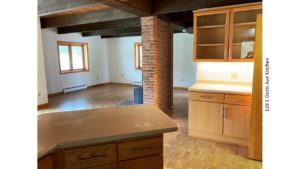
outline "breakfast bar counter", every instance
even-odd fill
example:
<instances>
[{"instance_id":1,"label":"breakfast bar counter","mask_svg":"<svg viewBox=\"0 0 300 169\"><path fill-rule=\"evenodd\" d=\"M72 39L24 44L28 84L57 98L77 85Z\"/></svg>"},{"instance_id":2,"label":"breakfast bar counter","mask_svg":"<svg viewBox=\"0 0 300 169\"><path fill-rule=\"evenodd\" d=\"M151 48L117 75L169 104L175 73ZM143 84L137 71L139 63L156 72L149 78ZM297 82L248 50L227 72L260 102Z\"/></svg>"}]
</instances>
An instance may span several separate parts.
<instances>
[{"instance_id":1,"label":"breakfast bar counter","mask_svg":"<svg viewBox=\"0 0 300 169\"><path fill-rule=\"evenodd\" d=\"M125 106L101 109L94 109L64 112L51 113L38 115L38 164L40 169L57 168L57 169L78 168L86 168L93 167L109 169L118 168L123 168L135 166L139 168L144 168L140 165L149 165L149 163L154 163L156 168L162 168L163 158L163 133L168 132L176 131L178 128L176 123L156 106L144 104L145 105L137 105Z\"/></svg>"}]
</instances>

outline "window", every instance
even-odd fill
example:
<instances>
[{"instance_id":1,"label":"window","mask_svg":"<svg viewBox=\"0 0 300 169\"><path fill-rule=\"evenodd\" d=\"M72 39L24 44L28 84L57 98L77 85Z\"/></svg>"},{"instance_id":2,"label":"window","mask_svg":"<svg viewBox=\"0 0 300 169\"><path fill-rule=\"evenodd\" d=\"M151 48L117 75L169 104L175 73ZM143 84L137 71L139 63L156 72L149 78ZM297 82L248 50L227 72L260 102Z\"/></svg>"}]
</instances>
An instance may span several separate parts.
<instances>
[{"instance_id":1,"label":"window","mask_svg":"<svg viewBox=\"0 0 300 169\"><path fill-rule=\"evenodd\" d=\"M88 65L88 60L87 43L69 42L65 42L59 41L57 42L58 48L60 71L61 74L68 73L73 73L77 72L88 71L89 70Z\"/></svg>"},{"instance_id":2,"label":"window","mask_svg":"<svg viewBox=\"0 0 300 169\"><path fill-rule=\"evenodd\" d=\"M138 43L135 43L135 68L138 69L142 69L142 45L139 41Z\"/></svg>"}]
</instances>

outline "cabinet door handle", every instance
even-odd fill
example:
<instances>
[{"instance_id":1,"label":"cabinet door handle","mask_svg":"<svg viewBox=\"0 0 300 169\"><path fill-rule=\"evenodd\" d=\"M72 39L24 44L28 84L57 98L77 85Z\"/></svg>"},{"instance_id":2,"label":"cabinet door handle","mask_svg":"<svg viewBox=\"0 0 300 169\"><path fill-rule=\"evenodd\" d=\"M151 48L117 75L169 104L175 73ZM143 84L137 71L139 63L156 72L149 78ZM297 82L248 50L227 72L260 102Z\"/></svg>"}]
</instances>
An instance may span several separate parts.
<instances>
[{"instance_id":1,"label":"cabinet door handle","mask_svg":"<svg viewBox=\"0 0 300 169\"><path fill-rule=\"evenodd\" d=\"M225 118L228 118L228 108L226 106L225 111Z\"/></svg>"},{"instance_id":2,"label":"cabinet door handle","mask_svg":"<svg viewBox=\"0 0 300 169\"><path fill-rule=\"evenodd\" d=\"M86 157L82 157L78 159L79 161L92 160L96 160L100 158L102 158L107 155L96 155L98 156Z\"/></svg>"},{"instance_id":3,"label":"cabinet door handle","mask_svg":"<svg viewBox=\"0 0 300 169\"><path fill-rule=\"evenodd\" d=\"M150 149L154 148L151 146L147 146L149 147L144 147L132 149L131 151L141 151Z\"/></svg>"},{"instance_id":4,"label":"cabinet door handle","mask_svg":"<svg viewBox=\"0 0 300 169\"><path fill-rule=\"evenodd\" d=\"M222 105L221 108L221 118L223 118L224 112L223 113L224 109L224 105Z\"/></svg>"}]
</instances>

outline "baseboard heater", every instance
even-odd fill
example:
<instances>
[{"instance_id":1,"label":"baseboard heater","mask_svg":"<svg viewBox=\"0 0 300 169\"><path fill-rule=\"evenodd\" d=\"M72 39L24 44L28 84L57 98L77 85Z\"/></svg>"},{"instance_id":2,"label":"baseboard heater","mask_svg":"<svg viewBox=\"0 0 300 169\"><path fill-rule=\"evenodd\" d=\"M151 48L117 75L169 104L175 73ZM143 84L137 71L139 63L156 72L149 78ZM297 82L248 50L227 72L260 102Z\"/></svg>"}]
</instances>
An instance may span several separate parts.
<instances>
[{"instance_id":1,"label":"baseboard heater","mask_svg":"<svg viewBox=\"0 0 300 169\"><path fill-rule=\"evenodd\" d=\"M78 85L76 86L68 87L63 89L63 92L66 93L72 92L80 90L83 90L87 88L87 86L85 85Z\"/></svg>"}]
</instances>

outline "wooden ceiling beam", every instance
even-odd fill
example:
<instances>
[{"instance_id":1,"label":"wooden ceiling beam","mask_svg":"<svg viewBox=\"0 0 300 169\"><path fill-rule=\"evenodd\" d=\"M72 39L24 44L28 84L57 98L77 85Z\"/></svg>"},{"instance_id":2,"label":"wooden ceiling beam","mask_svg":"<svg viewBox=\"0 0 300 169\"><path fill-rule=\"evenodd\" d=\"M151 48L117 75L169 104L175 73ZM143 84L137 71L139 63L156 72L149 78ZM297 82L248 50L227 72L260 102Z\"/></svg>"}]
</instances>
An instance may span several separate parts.
<instances>
[{"instance_id":1,"label":"wooden ceiling beam","mask_svg":"<svg viewBox=\"0 0 300 169\"><path fill-rule=\"evenodd\" d=\"M98 0L38 0L38 16L43 16L58 13L70 10L73 10L87 7L97 5L103 4Z\"/></svg>"},{"instance_id":2,"label":"wooden ceiling beam","mask_svg":"<svg viewBox=\"0 0 300 169\"><path fill-rule=\"evenodd\" d=\"M187 11L199 9L204 8L217 7L221 6L238 4L256 2L260 2L263 0L153 0L153 14L156 15L163 14L167 14L177 12Z\"/></svg>"},{"instance_id":3,"label":"wooden ceiling beam","mask_svg":"<svg viewBox=\"0 0 300 169\"><path fill-rule=\"evenodd\" d=\"M111 8L107 9L100 10L94 11L92 11L84 13L80 13L71 15L59 16L48 18L41 18L41 28L58 27L74 25L84 24L98 22L103 22L116 20L132 18L136 17L136 16L123 11L116 9Z\"/></svg>"},{"instance_id":4,"label":"wooden ceiling beam","mask_svg":"<svg viewBox=\"0 0 300 169\"><path fill-rule=\"evenodd\" d=\"M122 29L136 27L140 27L141 25L140 18L136 18L138 17L134 18L119 20L103 22L92 23L79 25L62 27L58 27L57 29L57 33L60 34L70 33L81 32L88 32L101 30L114 29L119 28L117 29Z\"/></svg>"},{"instance_id":5,"label":"wooden ceiling beam","mask_svg":"<svg viewBox=\"0 0 300 169\"><path fill-rule=\"evenodd\" d=\"M132 14L141 17L148 16L152 15L152 0L98 0L102 3L109 6Z\"/></svg>"},{"instance_id":6,"label":"wooden ceiling beam","mask_svg":"<svg viewBox=\"0 0 300 169\"><path fill-rule=\"evenodd\" d=\"M82 35L83 37L90 36L97 36L102 35L100 36L111 35L115 35L129 33L141 33L141 27L135 27L131 28L117 29L102 30L91 32L83 32Z\"/></svg>"},{"instance_id":7,"label":"wooden ceiling beam","mask_svg":"<svg viewBox=\"0 0 300 169\"><path fill-rule=\"evenodd\" d=\"M121 34L109 35L105 35L101 36L102 39L107 38L111 38L124 37L137 36L141 36L141 32L136 32L134 33L125 33Z\"/></svg>"}]
</instances>

